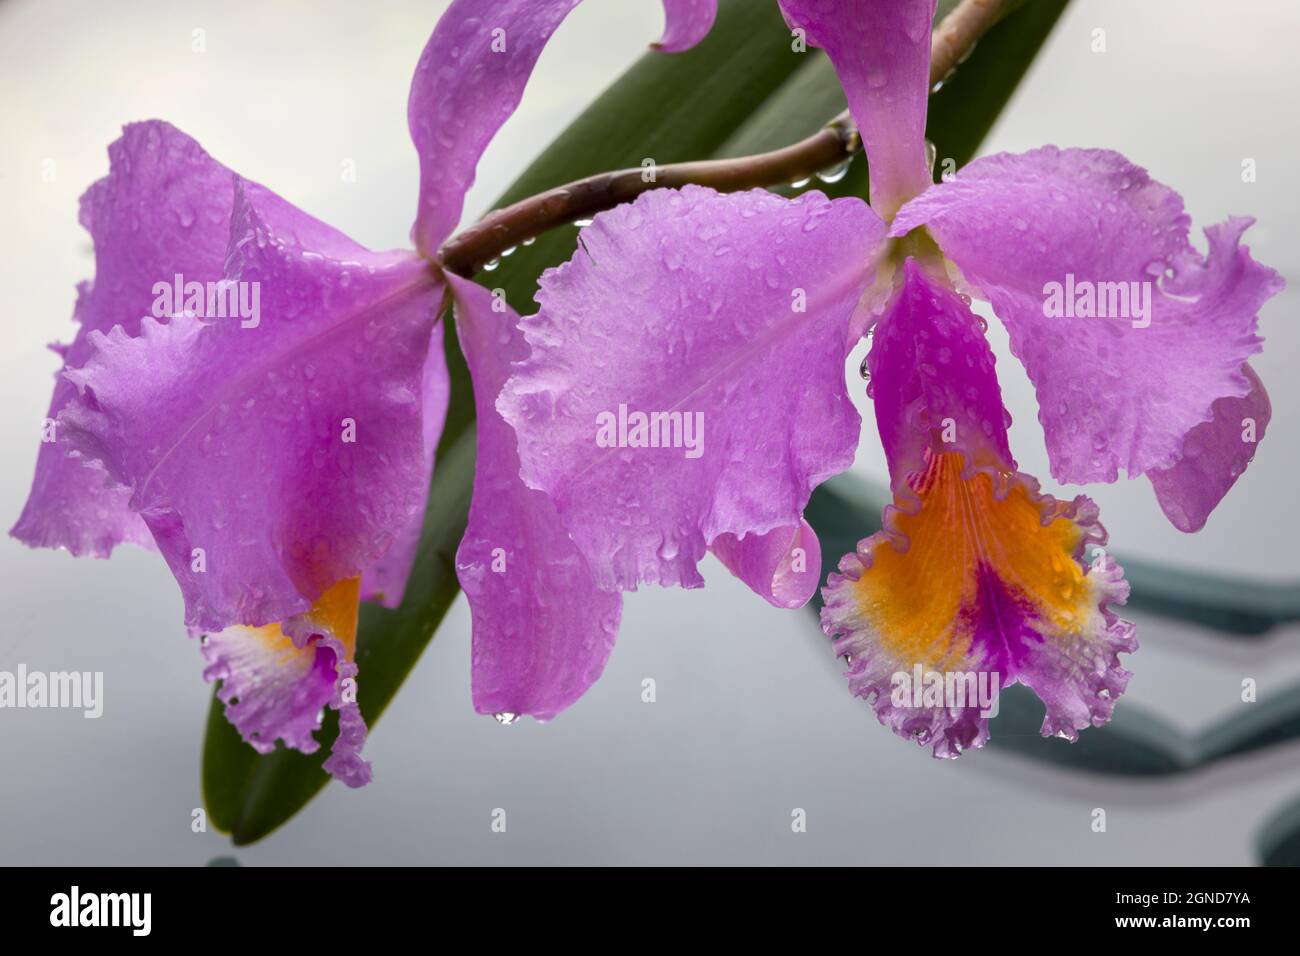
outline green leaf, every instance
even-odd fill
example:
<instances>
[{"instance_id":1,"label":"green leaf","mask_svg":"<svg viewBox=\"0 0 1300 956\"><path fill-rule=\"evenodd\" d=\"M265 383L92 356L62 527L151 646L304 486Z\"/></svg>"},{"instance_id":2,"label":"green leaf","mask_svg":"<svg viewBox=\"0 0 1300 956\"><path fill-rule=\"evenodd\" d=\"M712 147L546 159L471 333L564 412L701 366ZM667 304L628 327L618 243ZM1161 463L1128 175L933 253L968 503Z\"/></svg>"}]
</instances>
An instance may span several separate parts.
<instances>
[{"instance_id":1,"label":"green leaf","mask_svg":"<svg viewBox=\"0 0 1300 956\"><path fill-rule=\"evenodd\" d=\"M1078 771L1110 775L1141 776L1167 776L1200 770L1221 761L1300 739L1300 684L1272 695L1267 701L1241 704L1241 711L1201 732L1187 733L1132 703L1118 702L1111 721L1102 727L1085 730L1073 744L1039 735L1038 729L1043 719L1044 706L1030 690L1017 685L999 696L999 715L990 722L990 745L1031 759Z\"/></svg>"},{"instance_id":2,"label":"green leaf","mask_svg":"<svg viewBox=\"0 0 1300 956\"><path fill-rule=\"evenodd\" d=\"M1028 0L992 27L977 44L969 57L930 99L926 136L936 145L937 153L936 174L941 172L944 159L952 159L959 167L970 161L1024 76L1035 56L1067 5L1067 0Z\"/></svg>"},{"instance_id":3,"label":"green leaf","mask_svg":"<svg viewBox=\"0 0 1300 956\"><path fill-rule=\"evenodd\" d=\"M826 59L818 52L797 53L775 3L746 0L723 0L711 35L693 50L675 55L647 54L558 137L499 201L498 206L603 170L639 166L646 157L660 164L776 148L814 131L843 107L843 94ZM473 404L453 333L447 337L447 356L454 373L451 409L441 442L418 557L402 606L392 612L364 604L358 637L359 705L372 728L436 630L457 592L453 557L465 525L472 480L474 451ZM203 765L203 792L211 823L240 846L260 839L291 818L329 781L321 767L338 728L332 711L319 734L321 749L310 757L282 748L260 756L240 740L214 696L209 715ZM969 81L978 102L931 118L930 135L938 142L977 143L993 120L1063 7L1066 0L1038 0L994 27L961 71L961 79L948 85L932 102ZM508 301L524 314L530 311L540 272L567 260L575 249L576 229L565 226L520 249L479 280L488 287L504 289ZM857 160L849 177L824 189L833 195L865 195L865 163ZM941 155L960 156L956 148L940 147Z\"/></svg>"},{"instance_id":4,"label":"green leaf","mask_svg":"<svg viewBox=\"0 0 1300 956\"><path fill-rule=\"evenodd\" d=\"M1300 799L1297 799L1276 812L1267 819L1256 841L1258 854L1263 865L1295 867L1300 865Z\"/></svg>"}]
</instances>

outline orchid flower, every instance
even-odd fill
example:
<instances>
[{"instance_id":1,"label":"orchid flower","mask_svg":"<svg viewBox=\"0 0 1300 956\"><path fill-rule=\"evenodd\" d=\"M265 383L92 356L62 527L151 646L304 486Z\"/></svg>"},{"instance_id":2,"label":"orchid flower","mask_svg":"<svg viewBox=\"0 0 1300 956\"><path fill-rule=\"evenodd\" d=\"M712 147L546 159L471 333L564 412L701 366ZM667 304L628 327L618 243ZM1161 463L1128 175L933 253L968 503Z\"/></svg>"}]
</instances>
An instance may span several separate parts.
<instances>
[{"instance_id":1,"label":"orchid flower","mask_svg":"<svg viewBox=\"0 0 1300 956\"><path fill-rule=\"evenodd\" d=\"M987 714L975 701L899 695L900 676L940 674L1031 687L1047 708L1041 733L1075 740L1080 729L1105 723L1130 676L1118 656L1136 650L1135 628L1112 610L1129 595L1122 570L1100 547L1107 539L1090 499L1056 500L1016 467L991 349L969 297L990 301L1036 389L1054 479L1071 484L1149 475L1166 515L1183 531L1196 530L1246 467L1269 419L1268 399L1246 360L1260 349L1256 313L1283 283L1239 244L1249 219L1207 228L1208 254L1193 249L1180 197L1115 152L1051 147L977 159L949 181L932 184L925 133L933 0L780 0L789 25L825 51L838 73L869 158L870 203L807 192L789 200L761 190L726 195L697 186L652 191L594 218L572 260L542 277L536 315L521 320L526 349L496 404L516 433L523 482L552 502L583 570L602 593L633 590L643 583L700 587L699 562L709 550L771 604L792 608L810 599L820 578L817 541L802 515L814 486L851 466L861 424L846 385L845 359L865 333L873 337L864 367L894 492L881 532L862 540L824 587L823 628L848 666L848 684L893 731L949 758L988 740ZM608 648L599 640L573 635L563 665L575 689L598 673ZM513 710L548 713L569 694L534 697L538 672L514 672ZM703 426L702 454L683 452L681 438L694 415ZM499 660L521 653L523 630L510 643L474 651ZM557 644L534 639L529 658L555 667ZM1123 292L1131 310L1106 310Z\"/></svg>"},{"instance_id":2,"label":"orchid flower","mask_svg":"<svg viewBox=\"0 0 1300 956\"><path fill-rule=\"evenodd\" d=\"M277 741L311 754L326 706L339 711L339 733L324 769L353 787L370 780L370 764L359 756L367 729L356 703L355 641L359 598L399 602L412 565L449 392L439 319L446 297L455 302L462 342L480 388L479 472L475 492L476 514L489 509L482 498L498 496L486 521L509 521L509 537L562 538L547 499L518 483L511 433L491 407L515 345L485 290L443 272L435 253L457 223L480 155L515 108L546 40L579 0L455 0L438 24L419 61L409 96L409 125L421 168L413 251L373 252L213 160L193 139L161 120L131 124L110 148L110 172L81 197L81 222L94 238L95 281L80 285L75 314L79 326L56 382L29 500L12 534L31 546L64 547L76 555L108 556L119 542L157 548L182 588L187 628L202 637L206 679L218 679L227 717L251 746L268 753ZM475 605L475 629L498 628L504 637L531 623L504 616L545 603L561 590L576 601L582 584L576 551L539 551L535 581L498 612ZM710 4L666 0L667 30L659 48L671 51L691 46L712 24ZM617 618L617 596L593 594L590 608L606 614L582 638L599 643ZM559 618L545 623L570 640L574 622Z\"/></svg>"}]
</instances>

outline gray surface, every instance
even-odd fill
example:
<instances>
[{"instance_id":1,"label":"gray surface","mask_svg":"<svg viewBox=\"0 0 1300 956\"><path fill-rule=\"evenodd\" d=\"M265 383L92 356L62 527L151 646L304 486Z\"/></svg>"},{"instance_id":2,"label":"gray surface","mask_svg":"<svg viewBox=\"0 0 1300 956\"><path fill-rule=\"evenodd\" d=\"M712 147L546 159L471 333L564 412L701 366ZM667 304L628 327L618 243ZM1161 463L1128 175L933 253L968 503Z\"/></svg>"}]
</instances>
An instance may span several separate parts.
<instances>
[{"instance_id":1,"label":"gray surface","mask_svg":"<svg viewBox=\"0 0 1300 956\"><path fill-rule=\"evenodd\" d=\"M471 711L468 682L468 613L460 601L368 744L377 780L359 793L334 786L278 835L235 854L243 863L1247 863L1261 816L1300 790L1295 746L1179 780L1144 784L1064 775L987 750L944 764L886 733L846 691L811 614L773 611L711 563L704 591L647 591L628 597L620 640L605 676L581 702L550 725L501 726ZM403 125L408 76L442 3L80 3L9 0L0 9L0 265L5 306L0 345L0 436L6 448L0 514L8 525L24 501L55 360L43 344L69 335L74 283L92 272L88 240L76 223L77 195L107 168L104 148L124 121L161 115L194 135L218 158L374 248L405 245L416 187L415 162ZM1196 567L1296 577L1294 470L1300 458L1295 312L1300 204L1292 167L1300 139L1280 113L1298 92L1300 10L1290 3L1076 1L985 149L1025 149L1044 142L1117 148L1181 191L1199 227L1237 211L1259 217L1249 243L1294 286L1263 310L1267 352L1256 364L1272 393L1276 418L1259 458L1202 534L1186 537L1166 525L1145 482L1093 489L1117 548ZM219 835L191 833L190 810L198 805L199 748L208 699L197 651L182 634L180 595L160 559L128 548L106 563L26 550L8 538L0 542L0 668L104 670L107 704L98 722L69 711L0 711L0 863L199 863L232 852ZM549 137L658 35L659 5L651 0L588 0L548 48L521 110L488 154L468 211L479 212ZM1257 677L1263 697L1300 677L1297 629L1284 630L1250 652L1228 648L1202 633L1139 617L1142 651L1132 659L1131 700L1192 729L1236 710L1241 677ZM1016 424L1011 440L1024 470L1047 475L1029 386L994 323L1001 379ZM857 468L883 475L883 459L867 428ZM1090 832L1090 809L1108 808L1109 833ZM1257 158L1259 182L1240 183L1240 160ZM1107 54L1089 52L1094 27L1107 29ZM657 680L658 703L640 702L642 678ZM790 832L794 807L808 811L808 833ZM207 30L208 53L190 52L193 28ZM358 182L340 182L342 159L356 159ZM491 812L507 809L507 833L490 832ZM57 160L56 181L39 181L44 158Z\"/></svg>"}]
</instances>

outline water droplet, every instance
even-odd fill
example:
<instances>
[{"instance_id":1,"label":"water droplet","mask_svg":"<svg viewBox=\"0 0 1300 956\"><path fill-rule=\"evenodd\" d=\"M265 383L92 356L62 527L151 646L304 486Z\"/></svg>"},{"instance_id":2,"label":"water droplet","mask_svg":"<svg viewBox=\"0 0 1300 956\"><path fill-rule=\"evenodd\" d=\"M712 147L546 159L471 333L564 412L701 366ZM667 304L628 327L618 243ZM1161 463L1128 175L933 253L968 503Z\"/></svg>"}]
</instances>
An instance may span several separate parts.
<instances>
[{"instance_id":1,"label":"water droplet","mask_svg":"<svg viewBox=\"0 0 1300 956\"><path fill-rule=\"evenodd\" d=\"M801 178L791 182L791 188L796 189L800 189L805 187L811 182L811 178Z\"/></svg>"},{"instance_id":2,"label":"water droplet","mask_svg":"<svg viewBox=\"0 0 1300 956\"><path fill-rule=\"evenodd\" d=\"M508 726L517 722L519 714L509 712L501 712L494 715L496 720L503 725Z\"/></svg>"},{"instance_id":3,"label":"water droplet","mask_svg":"<svg viewBox=\"0 0 1300 956\"><path fill-rule=\"evenodd\" d=\"M536 237L528 237L521 242L524 247L532 246L536 241Z\"/></svg>"},{"instance_id":4,"label":"water droplet","mask_svg":"<svg viewBox=\"0 0 1300 956\"><path fill-rule=\"evenodd\" d=\"M498 258L494 258L483 265L483 269L486 271L493 271L499 267L502 261Z\"/></svg>"},{"instance_id":5,"label":"water droplet","mask_svg":"<svg viewBox=\"0 0 1300 956\"><path fill-rule=\"evenodd\" d=\"M864 357L860 365L859 372L860 376L863 381L870 382L871 376L869 365L869 355Z\"/></svg>"},{"instance_id":6,"label":"water droplet","mask_svg":"<svg viewBox=\"0 0 1300 956\"><path fill-rule=\"evenodd\" d=\"M589 218L583 218L574 220L574 225L581 229L593 224L593 220Z\"/></svg>"},{"instance_id":7,"label":"water droplet","mask_svg":"<svg viewBox=\"0 0 1300 956\"><path fill-rule=\"evenodd\" d=\"M503 258L507 257L511 255L516 251L517 247L511 246L502 250L499 257Z\"/></svg>"},{"instance_id":8,"label":"water droplet","mask_svg":"<svg viewBox=\"0 0 1300 956\"><path fill-rule=\"evenodd\" d=\"M850 167L850 160L846 159L841 162L836 163L816 173L817 179L824 183L831 184L837 183L844 179Z\"/></svg>"}]
</instances>

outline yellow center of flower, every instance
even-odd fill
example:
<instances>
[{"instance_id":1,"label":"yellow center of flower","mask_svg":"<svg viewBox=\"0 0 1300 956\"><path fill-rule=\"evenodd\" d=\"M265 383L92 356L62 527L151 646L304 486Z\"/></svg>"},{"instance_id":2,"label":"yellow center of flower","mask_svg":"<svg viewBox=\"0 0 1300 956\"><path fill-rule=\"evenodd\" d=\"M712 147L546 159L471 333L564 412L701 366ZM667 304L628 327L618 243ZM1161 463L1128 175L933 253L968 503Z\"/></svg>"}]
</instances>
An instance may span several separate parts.
<instances>
[{"instance_id":1,"label":"yellow center of flower","mask_svg":"<svg viewBox=\"0 0 1300 956\"><path fill-rule=\"evenodd\" d=\"M354 657L358 618L360 576L339 581L328 588L306 613L305 618L314 629L332 634L343 644L349 660ZM283 632L279 623L246 629L280 662L302 653L302 649L295 648L291 638Z\"/></svg>"},{"instance_id":2,"label":"yellow center of flower","mask_svg":"<svg viewBox=\"0 0 1300 956\"><path fill-rule=\"evenodd\" d=\"M900 661L940 670L955 669L969 657L977 634L984 640L1008 639L1003 651L1023 633L1020 622L1039 632L1080 632L1097 608L1092 585L1073 556L1085 531L1065 514L1067 503L1040 504L1022 481L1007 475L1005 487L995 490L995 481L984 471L962 480L963 456L951 452L933 457L913 488L921 504L919 512L895 514L894 525L911 543L902 552L881 535L874 540L869 568L853 586L860 612L873 628L883 648ZM998 634L1003 626L1016 632Z\"/></svg>"}]
</instances>

